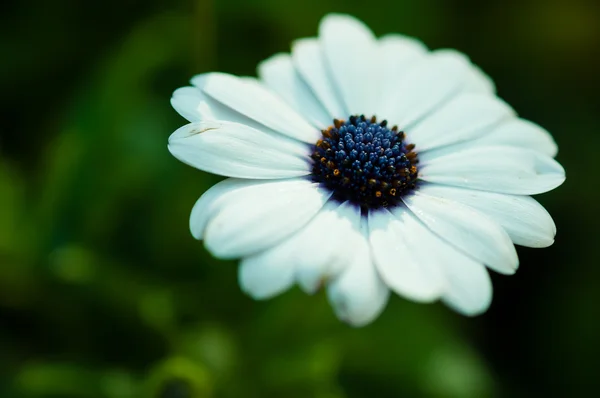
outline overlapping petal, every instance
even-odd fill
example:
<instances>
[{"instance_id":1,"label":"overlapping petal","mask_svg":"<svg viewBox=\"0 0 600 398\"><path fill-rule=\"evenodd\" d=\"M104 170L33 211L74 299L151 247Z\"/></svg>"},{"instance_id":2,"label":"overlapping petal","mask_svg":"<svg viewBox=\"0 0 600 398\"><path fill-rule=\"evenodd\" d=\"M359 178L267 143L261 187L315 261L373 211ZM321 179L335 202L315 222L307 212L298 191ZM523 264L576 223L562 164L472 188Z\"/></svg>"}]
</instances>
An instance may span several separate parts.
<instances>
[{"instance_id":1,"label":"overlapping petal","mask_svg":"<svg viewBox=\"0 0 600 398\"><path fill-rule=\"evenodd\" d=\"M546 130L532 122L527 120L514 117L502 118L500 122L480 130L480 134L474 135L471 140L463 141L456 141L443 146L437 146L432 149L424 150L420 148L420 158L425 161L442 156L457 153L469 149L477 149L485 147L494 147L498 146L505 147L512 147L531 150L550 157L555 157L559 149L552 137ZM465 119L464 128L472 124L470 119ZM426 148L432 148L431 145L427 145Z\"/></svg>"},{"instance_id":2,"label":"overlapping petal","mask_svg":"<svg viewBox=\"0 0 600 398\"><path fill-rule=\"evenodd\" d=\"M242 179L232 178L228 178L214 185L201 195L194 205L191 212L189 223L191 232L193 237L199 240L204 239L204 232L209 219L213 215L223 206L227 204L228 198L235 198L239 193L240 189L257 184L261 184L265 181L259 180Z\"/></svg>"},{"instance_id":3,"label":"overlapping petal","mask_svg":"<svg viewBox=\"0 0 600 398\"><path fill-rule=\"evenodd\" d=\"M265 87L258 81L254 79L245 79L222 73L212 73L207 76L202 89L204 93L223 104L252 119L270 128L287 136L310 144L314 143L319 136L319 131L276 95Z\"/></svg>"},{"instance_id":4,"label":"overlapping petal","mask_svg":"<svg viewBox=\"0 0 600 398\"><path fill-rule=\"evenodd\" d=\"M205 245L211 253L220 258L241 258L267 249L282 241L308 223L319 211L331 196L331 192L325 190L308 180L302 179L290 179L286 180L262 182L244 187L236 191L227 193L227 197L220 199L219 209L210 215L203 234Z\"/></svg>"},{"instance_id":5,"label":"overlapping petal","mask_svg":"<svg viewBox=\"0 0 600 398\"><path fill-rule=\"evenodd\" d=\"M310 174L310 165L308 160L309 148L300 143L277 134L258 130L243 124L221 121L203 121L185 125L173 133L169 139L168 149L179 160L201 170L225 176L255 179L266 179L295 177Z\"/></svg>"},{"instance_id":6,"label":"overlapping petal","mask_svg":"<svg viewBox=\"0 0 600 398\"><path fill-rule=\"evenodd\" d=\"M383 37L378 40L377 47L377 56L378 62L376 74L379 76L377 106L374 111L378 117L384 117L384 114L379 113L382 108L389 99L395 97L396 85L389 82L399 81L415 62L422 60L428 56L428 49L424 44L413 38L397 34L391 34Z\"/></svg>"},{"instance_id":7,"label":"overlapping petal","mask_svg":"<svg viewBox=\"0 0 600 398\"><path fill-rule=\"evenodd\" d=\"M464 315L471 316L479 315L487 310L491 304L493 292L491 280L485 266L468 256L443 242L435 241L435 250L429 250L443 266L446 283L446 288L441 300L447 305L456 311Z\"/></svg>"},{"instance_id":8,"label":"overlapping petal","mask_svg":"<svg viewBox=\"0 0 600 398\"><path fill-rule=\"evenodd\" d=\"M346 118L348 113L343 104L330 77L324 57L318 39L301 39L294 42L292 48L292 59L296 69L318 99L328 112L331 119L338 118Z\"/></svg>"},{"instance_id":9,"label":"overlapping petal","mask_svg":"<svg viewBox=\"0 0 600 398\"><path fill-rule=\"evenodd\" d=\"M290 238L293 242L295 249L290 263L294 266L296 279L301 288L309 294L315 293L318 288L341 272L351 262L355 255L354 250L354 242L361 239L359 228L361 217L360 208L348 202L340 204L332 200L328 205L324 207L310 223L297 234Z\"/></svg>"},{"instance_id":10,"label":"overlapping petal","mask_svg":"<svg viewBox=\"0 0 600 398\"><path fill-rule=\"evenodd\" d=\"M444 280L442 271L439 264L430 261L427 255L427 250L419 250L423 242L420 235L427 233L426 228L408 214L404 208L394 209L397 218L385 209L381 210L370 211L368 219L369 227L369 239L372 250L372 254L375 265L386 284L397 293L414 301L430 302L439 298L444 291Z\"/></svg>"},{"instance_id":11,"label":"overlapping petal","mask_svg":"<svg viewBox=\"0 0 600 398\"><path fill-rule=\"evenodd\" d=\"M206 94L203 89L212 73L207 73L194 76L191 80L193 85L176 89L171 98L171 103L175 110L190 122L211 121L227 121L242 124L263 131L268 131L271 133L278 133L263 124L244 115L236 110L225 105Z\"/></svg>"},{"instance_id":12,"label":"overlapping petal","mask_svg":"<svg viewBox=\"0 0 600 398\"><path fill-rule=\"evenodd\" d=\"M278 54L260 63L258 67L258 74L266 86L276 93L300 114L305 116L314 126L321 130L327 127L332 123L332 119L329 115L326 110L319 102L309 87L303 80L294 66L291 56L287 54Z\"/></svg>"},{"instance_id":13,"label":"overlapping petal","mask_svg":"<svg viewBox=\"0 0 600 398\"><path fill-rule=\"evenodd\" d=\"M404 224L410 240L409 249L411 256L419 261L420 272L423 273L428 270L434 270L435 274L434 282L429 282L430 286L437 284L438 294L440 294L443 301L459 312L466 315L476 315L486 310L491 302L492 290L490 278L483 264L446 242L427 227L410 211L403 207L399 207L391 211L399 222Z\"/></svg>"},{"instance_id":14,"label":"overlapping petal","mask_svg":"<svg viewBox=\"0 0 600 398\"><path fill-rule=\"evenodd\" d=\"M347 114L363 114L372 115L376 110L377 96L381 94L377 92L379 74L373 72L373 63L378 55L376 39L368 27L358 20L349 16L340 14L328 14L322 21L319 27L319 42L327 64L330 78L335 82L337 91L340 95L344 104Z\"/></svg>"},{"instance_id":15,"label":"overlapping petal","mask_svg":"<svg viewBox=\"0 0 600 398\"><path fill-rule=\"evenodd\" d=\"M552 157L556 156L558 150L558 146L550 134L540 126L528 120L514 118L508 120L494 128L489 133L482 136L477 140L473 142L473 146L494 146L498 145L513 146L531 149Z\"/></svg>"},{"instance_id":16,"label":"overlapping petal","mask_svg":"<svg viewBox=\"0 0 600 398\"><path fill-rule=\"evenodd\" d=\"M565 181L565 172L562 166L552 158L540 152L525 148L504 146L485 146L481 147L472 147L449 154L425 153L419 156L422 162L418 176L424 181L493 192L520 195L530 195L544 193L557 187Z\"/></svg>"},{"instance_id":17,"label":"overlapping petal","mask_svg":"<svg viewBox=\"0 0 600 398\"><path fill-rule=\"evenodd\" d=\"M465 204L479 211L503 227L515 244L531 247L546 247L553 244L556 231L556 227L549 213L535 200L528 196L510 195L431 184L419 187L420 192L437 197L451 200Z\"/></svg>"},{"instance_id":18,"label":"overlapping petal","mask_svg":"<svg viewBox=\"0 0 600 398\"><path fill-rule=\"evenodd\" d=\"M354 326L362 326L368 324L379 315L387 303L389 296L389 289L382 279L373 263L368 241L366 235L366 224L361 227L361 239L355 240L353 249L354 256L347 266L344 272L330 283L327 290L328 297L338 318Z\"/></svg>"},{"instance_id":19,"label":"overlapping petal","mask_svg":"<svg viewBox=\"0 0 600 398\"><path fill-rule=\"evenodd\" d=\"M414 195L407 195L403 200L411 211L432 231L441 238L463 252L494 270L504 274L513 274L518 266L518 258L513 244L509 236L499 225L472 208L453 201L424 194L417 191Z\"/></svg>"},{"instance_id":20,"label":"overlapping petal","mask_svg":"<svg viewBox=\"0 0 600 398\"><path fill-rule=\"evenodd\" d=\"M390 86L391 96L383 101L380 108L375 112L408 131L412 125L420 120L431 111L457 95L466 92L487 92L483 86L473 84L473 68L468 58L461 53L451 50L437 50L418 60L412 64L410 69L393 81L389 82Z\"/></svg>"},{"instance_id":21,"label":"overlapping petal","mask_svg":"<svg viewBox=\"0 0 600 398\"><path fill-rule=\"evenodd\" d=\"M294 268L289 264L290 256L290 252L296 248L285 240L284 242L256 254L244 257L240 262L238 274L239 283L243 291L258 300L270 298L286 290L294 284Z\"/></svg>"},{"instance_id":22,"label":"overlapping petal","mask_svg":"<svg viewBox=\"0 0 600 398\"><path fill-rule=\"evenodd\" d=\"M481 94L467 93L455 97L416 125L408 132L410 140L416 145L419 151L425 151L458 143L470 141L484 135L491 129L505 120L515 115L513 110L506 103L495 97Z\"/></svg>"}]
</instances>

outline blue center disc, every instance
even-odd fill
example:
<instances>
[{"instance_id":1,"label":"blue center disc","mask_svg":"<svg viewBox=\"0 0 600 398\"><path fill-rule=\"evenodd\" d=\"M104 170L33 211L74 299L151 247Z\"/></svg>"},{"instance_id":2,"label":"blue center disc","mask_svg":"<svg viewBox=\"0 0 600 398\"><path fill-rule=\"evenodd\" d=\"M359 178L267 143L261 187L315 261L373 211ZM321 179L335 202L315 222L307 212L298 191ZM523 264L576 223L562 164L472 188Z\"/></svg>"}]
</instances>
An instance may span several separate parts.
<instances>
[{"instance_id":1,"label":"blue center disc","mask_svg":"<svg viewBox=\"0 0 600 398\"><path fill-rule=\"evenodd\" d=\"M415 187L418 173L416 165L418 161L413 144L405 144L405 134L396 127L388 128L386 119L378 124L375 117L368 119L363 116L350 116L348 121L334 120L334 125L322 131L323 137L315 145L311 156L314 162L312 173L313 180L322 183L333 191L333 198L342 201L348 200L365 208L376 208L393 206L399 203L402 195L407 191Z\"/></svg>"}]
</instances>

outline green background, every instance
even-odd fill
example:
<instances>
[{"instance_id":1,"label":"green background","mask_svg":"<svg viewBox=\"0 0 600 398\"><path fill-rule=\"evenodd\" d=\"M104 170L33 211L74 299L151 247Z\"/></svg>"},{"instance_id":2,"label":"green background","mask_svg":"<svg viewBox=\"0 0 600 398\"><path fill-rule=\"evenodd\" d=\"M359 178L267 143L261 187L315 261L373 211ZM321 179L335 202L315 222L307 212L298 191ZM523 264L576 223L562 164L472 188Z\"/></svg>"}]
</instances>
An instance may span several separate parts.
<instances>
[{"instance_id":1,"label":"green background","mask_svg":"<svg viewBox=\"0 0 600 398\"><path fill-rule=\"evenodd\" d=\"M600 122L600 4L594 0L465 1L221 0L139 1L11 0L0 5L0 78L2 119L0 157L0 398L114 398L281 397L285 398L432 397L588 397L597 391L600 350L599 172ZM558 159L566 168L568 181L556 191L537 197L554 216L559 232L554 246L541 250L518 248L522 267L513 278L494 275L495 299L486 315L465 319L439 304L417 305L394 296L382 316L370 326L355 330L337 321L323 293L308 297L296 289L267 302L257 302L242 294L237 284L236 263L214 260L188 232L188 214L197 197L220 178L189 168L173 158L166 149L167 136L185 121L169 106L170 94L196 73L214 70L254 76L256 63L274 53L287 50L292 39L316 34L319 18L331 11L348 12L364 20L379 35L395 31L419 37L431 48L452 47L465 52L496 80L499 94L522 115L551 130L560 148Z\"/></svg>"}]
</instances>

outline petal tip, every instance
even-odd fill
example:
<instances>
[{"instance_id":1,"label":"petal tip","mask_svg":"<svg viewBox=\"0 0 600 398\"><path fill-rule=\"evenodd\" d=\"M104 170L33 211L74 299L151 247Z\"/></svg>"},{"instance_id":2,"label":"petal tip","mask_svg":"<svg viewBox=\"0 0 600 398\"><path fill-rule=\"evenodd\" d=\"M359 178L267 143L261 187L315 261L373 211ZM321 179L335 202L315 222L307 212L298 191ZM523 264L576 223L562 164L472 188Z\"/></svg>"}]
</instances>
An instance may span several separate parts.
<instances>
[{"instance_id":1,"label":"petal tip","mask_svg":"<svg viewBox=\"0 0 600 398\"><path fill-rule=\"evenodd\" d=\"M325 36L329 34L335 34L356 33L360 32L372 38L375 38L368 26L364 24L361 20L349 14L339 13L329 13L320 20L318 31L320 36Z\"/></svg>"},{"instance_id":2,"label":"petal tip","mask_svg":"<svg viewBox=\"0 0 600 398\"><path fill-rule=\"evenodd\" d=\"M204 232L204 237L203 241L205 249L214 257L223 260L229 260L237 257L231 255L226 245L222 244L218 239L214 238L214 234L210 230L210 222Z\"/></svg>"},{"instance_id":3,"label":"petal tip","mask_svg":"<svg viewBox=\"0 0 600 398\"><path fill-rule=\"evenodd\" d=\"M321 19L320 24L322 26L325 24L333 23L350 21L354 22L358 22L362 24L358 19L351 15L350 14L333 12L326 15Z\"/></svg>"},{"instance_id":4,"label":"petal tip","mask_svg":"<svg viewBox=\"0 0 600 398\"><path fill-rule=\"evenodd\" d=\"M487 312L492 302L488 302L476 307L469 308L467 307L460 308L455 305L450 305L447 303L445 304L453 310L461 315L472 318L482 315Z\"/></svg>"},{"instance_id":5,"label":"petal tip","mask_svg":"<svg viewBox=\"0 0 600 398\"><path fill-rule=\"evenodd\" d=\"M199 241L203 240L203 232L205 232L201 229L196 227L190 220L190 224L189 226L190 232L193 238Z\"/></svg>"},{"instance_id":6,"label":"petal tip","mask_svg":"<svg viewBox=\"0 0 600 398\"><path fill-rule=\"evenodd\" d=\"M493 270L503 275L509 276L513 275L517 272L518 268L518 266L514 267L513 269L512 265L509 269L509 267L507 267L503 269L494 268Z\"/></svg>"}]
</instances>

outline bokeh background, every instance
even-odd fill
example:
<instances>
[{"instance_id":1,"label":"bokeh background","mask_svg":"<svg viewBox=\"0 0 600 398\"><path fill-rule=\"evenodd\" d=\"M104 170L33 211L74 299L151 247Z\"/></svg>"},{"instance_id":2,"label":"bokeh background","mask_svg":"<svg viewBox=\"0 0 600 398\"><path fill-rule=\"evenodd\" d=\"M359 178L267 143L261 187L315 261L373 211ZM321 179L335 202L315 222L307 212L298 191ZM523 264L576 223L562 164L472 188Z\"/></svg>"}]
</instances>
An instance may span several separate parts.
<instances>
[{"instance_id":1,"label":"bokeh background","mask_svg":"<svg viewBox=\"0 0 600 398\"><path fill-rule=\"evenodd\" d=\"M252 0L107 0L99 3L73 0L5 0L0 6L0 96L2 116L0 150L0 398L215 398L502 397L587 397L598 391L600 363L600 257L598 247L600 185L598 159L600 143L600 4L595 0L460 1L456 0ZM296 289L270 301L257 302L242 294L237 284L236 263L215 260L189 235L188 214L197 197L219 178L185 166L168 155L166 137L185 121L168 105L171 92L197 73L214 70L254 76L256 63L276 52L286 51L294 38L315 35L320 17L331 11L352 13L365 21L379 35L397 31L421 38L430 48L453 47L465 52L496 80L499 94L524 117L535 121L554 133L569 178L559 190L537 197L554 216L559 231L555 245L545 250L518 248L522 267L514 277L493 276L496 296L488 313L472 319L459 316L439 304L417 305L394 296L384 314L370 326L355 330L336 320L323 293L308 297Z\"/></svg>"}]
</instances>

